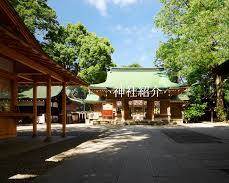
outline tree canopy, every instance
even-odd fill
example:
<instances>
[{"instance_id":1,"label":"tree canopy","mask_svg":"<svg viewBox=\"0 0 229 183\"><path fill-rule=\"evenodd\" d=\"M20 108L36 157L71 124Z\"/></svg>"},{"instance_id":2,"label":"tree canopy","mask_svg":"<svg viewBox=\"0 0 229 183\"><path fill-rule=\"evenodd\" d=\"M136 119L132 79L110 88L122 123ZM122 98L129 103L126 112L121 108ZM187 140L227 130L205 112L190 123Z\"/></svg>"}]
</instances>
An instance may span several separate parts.
<instances>
[{"instance_id":1,"label":"tree canopy","mask_svg":"<svg viewBox=\"0 0 229 183\"><path fill-rule=\"evenodd\" d=\"M50 31L58 25L58 21L55 19L57 18L56 13L52 8L48 6L47 1L48 0L9 0L9 1L24 21L25 24L33 34L38 33Z\"/></svg>"},{"instance_id":2,"label":"tree canopy","mask_svg":"<svg viewBox=\"0 0 229 183\"><path fill-rule=\"evenodd\" d=\"M199 93L194 93L199 97L194 97L192 102L194 103L203 104L203 102L208 96L212 96L214 85L214 77L211 71L215 67L229 58L229 1L227 0L161 0L163 5L161 10L155 20L156 26L162 30L169 38L166 42L162 43L160 47L157 51L157 58L161 60L165 68L167 68L170 74L173 77L185 78L188 84L192 86L191 90L197 87L201 88ZM200 101L195 99L201 97Z\"/></svg>"},{"instance_id":3,"label":"tree canopy","mask_svg":"<svg viewBox=\"0 0 229 183\"><path fill-rule=\"evenodd\" d=\"M161 59L165 67L174 72L179 76L185 76L189 84L192 84L203 78L209 69L223 62L229 58L229 31L228 27L229 23L229 1L225 0L184 0L180 1L176 0L160 0L163 4L162 10L161 10L156 19L156 25L163 30L163 32L169 36L169 40L161 45L157 52L157 56Z\"/></svg>"},{"instance_id":4,"label":"tree canopy","mask_svg":"<svg viewBox=\"0 0 229 183\"><path fill-rule=\"evenodd\" d=\"M79 75L89 83L99 83L105 81L106 77L106 73L109 68L114 65L112 60L111 55L114 51L112 46L108 39L104 38L100 38L94 33L88 32L87 28L81 23L75 24L68 24L65 28L64 26L60 26L55 30L48 33L45 38L46 42L44 43L44 47L51 57L59 63L63 64L65 67L73 72L78 73L79 71Z\"/></svg>"},{"instance_id":5,"label":"tree canopy","mask_svg":"<svg viewBox=\"0 0 229 183\"><path fill-rule=\"evenodd\" d=\"M142 66L141 65L137 63L132 63L134 64L125 65L122 67L128 67L137 68L141 68Z\"/></svg>"},{"instance_id":6,"label":"tree canopy","mask_svg":"<svg viewBox=\"0 0 229 183\"><path fill-rule=\"evenodd\" d=\"M99 83L105 81L106 77L106 73L109 67L114 66L111 56L114 51L113 47L108 39L99 37L94 33L89 32L85 26L81 23L73 24L69 24L66 26L60 25L57 20L57 17L55 12L52 8L47 5L47 0L10 0L10 2L15 9L24 21L24 22L29 29L34 35L38 35L39 40L43 48L53 60L62 65L67 69L75 73L75 74L79 73L79 75L89 83Z\"/></svg>"}]
</instances>

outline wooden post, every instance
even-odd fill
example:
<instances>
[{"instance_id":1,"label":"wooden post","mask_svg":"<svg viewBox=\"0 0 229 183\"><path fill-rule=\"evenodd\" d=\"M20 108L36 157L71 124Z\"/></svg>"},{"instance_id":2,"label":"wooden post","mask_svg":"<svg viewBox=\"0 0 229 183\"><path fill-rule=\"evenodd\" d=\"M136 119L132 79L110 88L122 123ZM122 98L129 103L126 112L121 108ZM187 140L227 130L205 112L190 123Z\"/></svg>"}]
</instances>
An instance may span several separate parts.
<instances>
[{"instance_id":1,"label":"wooden post","mask_svg":"<svg viewBox=\"0 0 229 183\"><path fill-rule=\"evenodd\" d=\"M31 136L36 137L37 135L37 84L35 81L33 84L33 135Z\"/></svg>"},{"instance_id":2,"label":"wooden post","mask_svg":"<svg viewBox=\"0 0 229 183\"><path fill-rule=\"evenodd\" d=\"M214 120L214 111L215 110L211 109L211 121L213 124Z\"/></svg>"},{"instance_id":3,"label":"wooden post","mask_svg":"<svg viewBox=\"0 0 229 183\"><path fill-rule=\"evenodd\" d=\"M113 119L116 120L117 120L117 105L116 100L114 100L112 101L113 105Z\"/></svg>"},{"instance_id":4,"label":"wooden post","mask_svg":"<svg viewBox=\"0 0 229 183\"><path fill-rule=\"evenodd\" d=\"M171 120L170 101L171 100L160 100L160 116L162 119L163 120L168 122L168 124Z\"/></svg>"},{"instance_id":5,"label":"wooden post","mask_svg":"<svg viewBox=\"0 0 229 183\"><path fill-rule=\"evenodd\" d=\"M143 104L142 105L142 110L143 120L144 118L145 106L145 104L144 106L145 102L146 101L142 100Z\"/></svg>"},{"instance_id":6,"label":"wooden post","mask_svg":"<svg viewBox=\"0 0 229 183\"><path fill-rule=\"evenodd\" d=\"M124 122L125 121L124 116L124 109L122 107L121 112L121 121Z\"/></svg>"},{"instance_id":7,"label":"wooden post","mask_svg":"<svg viewBox=\"0 0 229 183\"><path fill-rule=\"evenodd\" d=\"M46 128L47 136L45 140L46 141L50 141L51 139L51 78L52 77L48 76L47 81L47 89L46 93L47 91L46 104Z\"/></svg>"},{"instance_id":8,"label":"wooden post","mask_svg":"<svg viewBox=\"0 0 229 183\"><path fill-rule=\"evenodd\" d=\"M154 101L152 101L152 121L154 121L154 111L155 105Z\"/></svg>"},{"instance_id":9,"label":"wooden post","mask_svg":"<svg viewBox=\"0 0 229 183\"><path fill-rule=\"evenodd\" d=\"M15 112L17 111L16 107L18 106L18 98L17 100L18 96L17 98L18 94L18 88L17 81L15 78L13 81L12 79L11 86L11 92L12 96L11 101L11 111Z\"/></svg>"},{"instance_id":10,"label":"wooden post","mask_svg":"<svg viewBox=\"0 0 229 183\"><path fill-rule=\"evenodd\" d=\"M146 114L146 119L152 121L153 111L153 101L149 100L147 100Z\"/></svg>"},{"instance_id":11,"label":"wooden post","mask_svg":"<svg viewBox=\"0 0 229 183\"><path fill-rule=\"evenodd\" d=\"M123 105L124 115L124 119L125 121L130 119L131 118L129 108L129 100L127 99L123 99Z\"/></svg>"},{"instance_id":12,"label":"wooden post","mask_svg":"<svg viewBox=\"0 0 229 183\"><path fill-rule=\"evenodd\" d=\"M66 83L64 82L62 86L63 86L62 93L62 119L61 117L62 123L62 137L65 137L66 135L66 114L67 116L66 109Z\"/></svg>"},{"instance_id":13,"label":"wooden post","mask_svg":"<svg viewBox=\"0 0 229 183\"><path fill-rule=\"evenodd\" d=\"M169 124L171 121L171 110L170 103L169 101L167 108L168 122Z\"/></svg>"}]
</instances>

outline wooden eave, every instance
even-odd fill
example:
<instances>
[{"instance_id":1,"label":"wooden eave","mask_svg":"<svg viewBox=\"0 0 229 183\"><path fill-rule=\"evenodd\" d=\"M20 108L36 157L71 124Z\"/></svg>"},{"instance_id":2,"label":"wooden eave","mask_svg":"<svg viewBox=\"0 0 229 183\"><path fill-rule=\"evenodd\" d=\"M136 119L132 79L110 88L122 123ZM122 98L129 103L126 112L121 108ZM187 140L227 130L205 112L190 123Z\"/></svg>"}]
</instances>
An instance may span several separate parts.
<instances>
[{"instance_id":1,"label":"wooden eave","mask_svg":"<svg viewBox=\"0 0 229 183\"><path fill-rule=\"evenodd\" d=\"M0 26L0 56L21 64L27 67L27 70L19 71L21 70L16 71L17 81L23 83L32 83L35 81L39 83L46 83L48 75L52 78L52 83L57 85L63 82L69 85L81 85L88 86L88 84L80 78L76 76L69 71L63 68L63 66L57 64L44 52L39 44L35 38L24 24L21 19L16 12L6 0L1 0L0 7L0 15L3 22Z\"/></svg>"}]
</instances>

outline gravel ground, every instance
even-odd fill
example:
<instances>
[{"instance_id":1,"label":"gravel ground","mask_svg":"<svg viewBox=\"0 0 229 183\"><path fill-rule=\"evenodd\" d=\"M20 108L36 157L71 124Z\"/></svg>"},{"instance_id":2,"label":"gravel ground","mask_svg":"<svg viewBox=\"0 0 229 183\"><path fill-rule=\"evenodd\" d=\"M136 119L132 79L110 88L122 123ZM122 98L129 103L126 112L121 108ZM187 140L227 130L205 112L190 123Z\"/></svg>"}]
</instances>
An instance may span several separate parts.
<instances>
[{"instance_id":1,"label":"gravel ground","mask_svg":"<svg viewBox=\"0 0 229 183\"><path fill-rule=\"evenodd\" d=\"M77 128L74 132L74 128L69 128L71 129L67 131L67 135L72 137L65 140L56 142L51 144L47 144L46 146L37 148L26 152L14 154L4 158L0 158L0 183L15 182L32 182L34 179L20 180L9 180L8 178L15 175L20 174L26 174L41 175L49 169L59 165L63 162L50 162L44 161L47 159L55 155L72 148L77 146L82 143L92 139L98 138L104 136L101 134L107 134L104 132L107 132L106 128L102 127L102 128L93 129L87 128L83 128L81 129ZM30 136L31 134L30 128L24 127L20 127L21 129L18 130L18 136ZM53 135L61 136L61 129L56 128L53 132ZM45 132L41 130L38 134L45 137ZM16 152L17 147L13 148ZM23 128L26 130L22 130ZM32 137L27 137L30 138Z\"/></svg>"}]
</instances>

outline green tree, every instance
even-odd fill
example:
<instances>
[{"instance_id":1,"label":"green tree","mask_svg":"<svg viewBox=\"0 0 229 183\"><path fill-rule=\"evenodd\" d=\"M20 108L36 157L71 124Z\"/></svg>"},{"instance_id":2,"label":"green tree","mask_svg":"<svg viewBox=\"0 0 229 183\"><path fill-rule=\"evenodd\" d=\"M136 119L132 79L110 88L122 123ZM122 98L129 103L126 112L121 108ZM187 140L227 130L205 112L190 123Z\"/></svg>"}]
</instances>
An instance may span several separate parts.
<instances>
[{"instance_id":1,"label":"green tree","mask_svg":"<svg viewBox=\"0 0 229 183\"><path fill-rule=\"evenodd\" d=\"M169 38L167 42L161 44L161 45L157 52L157 56L163 63L164 67L168 69L170 74L174 77L186 78L188 85L198 84L202 86L205 92L195 93L195 98L205 98L204 95L207 90L207 96L211 96L212 89L214 86L214 77L211 72L213 68L226 60L229 56L229 1L227 0L161 0L163 6L155 20L157 27L162 29L163 32L169 36ZM199 104L194 98L191 102L194 104Z\"/></svg>"},{"instance_id":2,"label":"green tree","mask_svg":"<svg viewBox=\"0 0 229 183\"><path fill-rule=\"evenodd\" d=\"M74 25L73 24L69 24L65 27L61 25L57 27L49 32L47 34L44 39L43 45L44 49L57 63L61 64L67 69L71 71L76 74L78 73L79 69L79 61L78 57L82 43L81 45L82 40L85 36L89 34L85 26L80 23Z\"/></svg>"},{"instance_id":3,"label":"green tree","mask_svg":"<svg viewBox=\"0 0 229 183\"><path fill-rule=\"evenodd\" d=\"M57 20L56 19L57 17L55 12L52 8L47 5L47 0L8 0L15 9L23 20L25 24L33 34L45 33L55 28L58 24Z\"/></svg>"},{"instance_id":4,"label":"green tree","mask_svg":"<svg viewBox=\"0 0 229 183\"><path fill-rule=\"evenodd\" d=\"M47 34L45 39L46 41L44 45L46 52L48 52L51 57L59 63L64 65L64 67L72 71L72 72L79 73L79 75L89 83L99 83L105 81L106 77L106 73L109 68L114 65L111 56L114 50L110 43L108 39L104 38L100 38L93 33L88 32L85 26L80 23L75 24L69 24L65 27L60 25L56 30L51 31Z\"/></svg>"},{"instance_id":5,"label":"green tree","mask_svg":"<svg viewBox=\"0 0 229 183\"><path fill-rule=\"evenodd\" d=\"M112 60L111 55L114 51L114 50L110 43L108 39L104 38L101 38L97 37L94 33L90 33L90 34L84 37L81 42L81 46L79 52L79 65L81 70L80 72L80 76L84 79L90 83L100 83L105 81L107 71L109 68L114 66L114 64Z\"/></svg>"},{"instance_id":6,"label":"green tree","mask_svg":"<svg viewBox=\"0 0 229 183\"><path fill-rule=\"evenodd\" d=\"M105 38L101 38L97 36L93 33L88 32L87 28L81 23L73 24L69 24L66 26L59 25L56 19L57 17L55 12L52 8L47 5L47 0L9 0L12 5L18 13L23 20L26 25L29 29L34 35L40 34L39 38L43 48L48 54L54 60L58 63L63 65L67 69L75 73L75 74L79 73L79 75L89 83L97 83L105 81L106 77L106 73L109 68L110 67L114 66L111 56L114 51L109 40Z\"/></svg>"},{"instance_id":7,"label":"green tree","mask_svg":"<svg viewBox=\"0 0 229 183\"><path fill-rule=\"evenodd\" d=\"M134 63L129 65L125 65L122 67L128 67L137 68L141 68L142 66L141 65L137 63Z\"/></svg>"}]
</instances>

